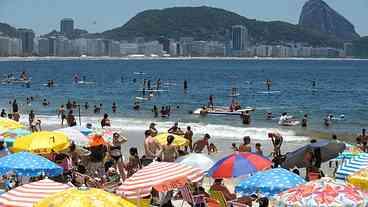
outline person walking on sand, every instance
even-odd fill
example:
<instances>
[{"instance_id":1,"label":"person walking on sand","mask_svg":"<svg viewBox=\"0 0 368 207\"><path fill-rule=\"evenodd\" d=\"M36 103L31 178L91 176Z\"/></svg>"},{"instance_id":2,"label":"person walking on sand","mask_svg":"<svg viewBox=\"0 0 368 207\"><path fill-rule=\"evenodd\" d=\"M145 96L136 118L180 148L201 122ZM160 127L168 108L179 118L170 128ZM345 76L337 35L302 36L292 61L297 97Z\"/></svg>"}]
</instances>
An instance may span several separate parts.
<instances>
[{"instance_id":1,"label":"person walking on sand","mask_svg":"<svg viewBox=\"0 0 368 207\"><path fill-rule=\"evenodd\" d=\"M283 143L283 138L280 134L276 133L269 133L268 135L269 139L270 137L274 148L273 157L276 158L280 156L281 156L281 147Z\"/></svg>"},{"instance_id":2,"label":"person walking on sand","mask_svg":"<svg viewBox=\"0 0 368 207\"><path fill-rule=\"evenodd\" d=\"M58 116L61 120L61 125L63 126L64 125L64 121L66 118L64 105L61 105L59 109L58 110Z\"/></svg>"}]
</instances>

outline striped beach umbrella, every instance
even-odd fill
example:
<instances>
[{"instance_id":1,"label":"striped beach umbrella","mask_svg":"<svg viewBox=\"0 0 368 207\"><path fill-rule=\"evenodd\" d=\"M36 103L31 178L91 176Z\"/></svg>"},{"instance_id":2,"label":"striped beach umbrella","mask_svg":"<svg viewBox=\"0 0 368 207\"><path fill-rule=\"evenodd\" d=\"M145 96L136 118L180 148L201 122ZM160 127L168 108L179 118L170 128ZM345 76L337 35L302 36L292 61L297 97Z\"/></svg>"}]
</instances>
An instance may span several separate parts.
<instances>
[{"instance_id":1,"label":"striped beach umbrella","mask_svg":"<svg viewBox=\"0 0 368 207\"><path fill-rule=\"evenodd\" d=\"M208 170L208 175L214 178L230 178L248 175L264 170L271 168L272 162L268 159L264 157L254 153L246 152L243 153L237 152L229 155L216 162L213 167Z\"/></svg>"},{"instance_id":2,"label":"striped beach umbrella","mask_svg":"<svg viewBox=\"0 0 368 207\"><path fill-rule=\"evenodd\" d=\"M137 172L132 176L125 181L123 183L117 190L116 192L126 198L131 199L143 198L144 197L150 195L151 191L154 186L159 185L168 181L177 179L184 178L191 182L197 182L201 180L204 176L204 172L200 169L191 167L186 165L177 163L161 162L154 162L149 165L145 167Z\"/></svg>"},{"instance_id":3,"label":"striped beach umbrella","mask_svg":"<svg viewBox=\"0 0 368 207\"><path fill-rule=\"evenodd\" d=\"M55 193L63 191L73 186L70 185L56 182L49 179L46 179L23 185L9 191L5 193L0 196L0 204L5 206L20 207L32 207L34 203Z\"/></svg>"},{"instance_id":4,"label":"striped beach umbrella","mask_svg":"<svg viewBox=\"0 0 368 207\"><path fill-rule=\"evenodd\" d=\"M360 170L368 167L368 155L367 153L363 153L363 154L354 157L349 160L347 160L341 165L339 167L336 173L335 177L340 180L344 180L350 175L351 175Z\"/></svg>"}]
</instances>

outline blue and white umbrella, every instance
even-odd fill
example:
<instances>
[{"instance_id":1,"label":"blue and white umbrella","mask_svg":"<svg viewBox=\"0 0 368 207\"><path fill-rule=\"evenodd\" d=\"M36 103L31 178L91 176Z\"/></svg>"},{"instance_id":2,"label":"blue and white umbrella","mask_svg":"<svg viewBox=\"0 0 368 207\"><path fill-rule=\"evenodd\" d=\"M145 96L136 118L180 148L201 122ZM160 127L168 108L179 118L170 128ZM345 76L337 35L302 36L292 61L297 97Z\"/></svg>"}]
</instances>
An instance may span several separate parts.
<instances>
[{"instance_id":1,"label":"blue and white umbrella","mask_svg":"<svg viewBox=\"0 0 368 207\"><path fill-rule=\"evenodd\" d=\"M214 161L206 155L198 153L191 153L191 154L178 158L176 162L177 162L196 168L198 168L206 172L214 165Z\"/></svg>"},{"instance_id":2,"label":"blue and white umbrella","mask_svg":"<svg viewBox=\"0 0 368 207\"><path fill-rule=\"evenodd\" d=\"M357 156L354 157L349 160L347 160L341 165L339 167L336 173L335 178L341 180L345 180L347 176L351 175L360 170L368 167L368 154L366 153L362 153L361 155Z\"/></svg>"},{"instance_id":3,"label":"blue and white umbrella","mask_svg":"<svg viewBox=\"0 0 368 207\"><path fill-rule=\"evenodd\" d=\"M255 194L258 193L262 194L265 196L274 196L281 192L305 183L304 179L294 173L282 168L276 168L270 170L259 172L251 176L246 179L241 181L235 188L235 192L241 194L242 196Z\"/></svg>"},{"instance_id":4,"label":"blue and white umbrella","mask_svg":"<svg viewBox=\"0 0 368 207\"><path fill-rule=\"evenodd\" d=\"M12 172L16 173L16 175L21 176L26 176L33 177L43 175L51 177L59 175L63 173L63 168L45 158L38 155L33 154L26 152L22 152L13 154L0 158L0 175L3 175L7 173Z\"/></svg>"}]
</instances>

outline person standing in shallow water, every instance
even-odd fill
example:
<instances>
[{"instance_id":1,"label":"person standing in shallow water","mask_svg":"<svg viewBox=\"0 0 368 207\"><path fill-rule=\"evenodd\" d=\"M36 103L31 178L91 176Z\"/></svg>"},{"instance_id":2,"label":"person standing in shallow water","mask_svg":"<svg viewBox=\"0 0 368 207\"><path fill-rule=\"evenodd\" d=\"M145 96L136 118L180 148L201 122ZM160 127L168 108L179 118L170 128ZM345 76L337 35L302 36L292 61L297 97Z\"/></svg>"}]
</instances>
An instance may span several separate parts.
<instances>
[{"instance_id":1,"label":"person standing in shallow water","mask_svg":"<svg viewBox=\"0 0 368 207\"><path fill-rule=\"evenodd\" d=\"M116 113L117 109L117 106L115 102L113 102L112 107L112 112L115 113Z\"/></svg>"}]
</instances>

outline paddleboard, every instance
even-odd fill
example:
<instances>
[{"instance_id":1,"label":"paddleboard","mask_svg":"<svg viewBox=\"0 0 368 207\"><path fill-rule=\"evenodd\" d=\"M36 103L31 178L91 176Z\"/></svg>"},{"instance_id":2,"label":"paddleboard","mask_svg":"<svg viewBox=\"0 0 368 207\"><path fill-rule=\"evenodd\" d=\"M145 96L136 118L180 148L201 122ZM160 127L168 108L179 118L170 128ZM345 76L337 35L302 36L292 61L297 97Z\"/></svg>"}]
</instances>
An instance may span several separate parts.
<instances>
[{"instance_id":1,"label":"paddleboard","mask_svg":"<svg viewBox=\"0 0 368 207\"><path fill-rule=\"evenodd\" d=\"M139 89L141 90L136 90L136 92L168 92L168 90L161 89L157 90L147 90Z\"/></svg>"},{"instance_id":2,"label":"paddleboard","mask_svg":"<svg viewBox=\"0 0 368 207\"><path fill-rule=\"evenodd\" d=\"M96 84L96 82L88 81L78 81L77 84L80 85L91 85Z\"/></svg>"},{"instance_id":3,"label":"paddleboard","mask_svg":"<svg viewBox=\"0 0 368 207\"><path fill-rule=\"evenodd\" d=\"M261 92L257 92L257 94L276 94L282 92L280 91L259 91Z\"/></svg>"},{"instance_id":4,"label":"paddleboard","mask_svg":"<svg viewBox=\"0 0 368 207\"><path fill-rule=\"evenodd\" d=\"M295 126L300 124L300 121L296 120L292 120L284 123L279 123L280 126Z\"/></svg>"},{"instance_id":5,"label":"paddleboard","mask_svg":"<svg viewBox=\"0 0 368 207\"><path fill-rule=\"evenodd\" d=\"M233 94L229 94L228 97L236 97L240 96L240 93L237 93Z\"/></svg>"},{"instance_id":6,"label":"paddleboard","mask_svg":"<svg viewBox=\"0 0 368 207\"><path fill-rule=\"evenodd\" d=\"M133 72L134 75L145 75L147 73L141 72Z\"/></svg>"},{"instance_id":7,"label":"paddleboard","mask_svg":"<svg viewBox=\"0 0 368 207\"><path fill-rule=\"evenodd\" d=\"M144 97L135 97L136 100L143 100L145 101L150 100L148 98Z\"/></svg>"}]
</instances>

